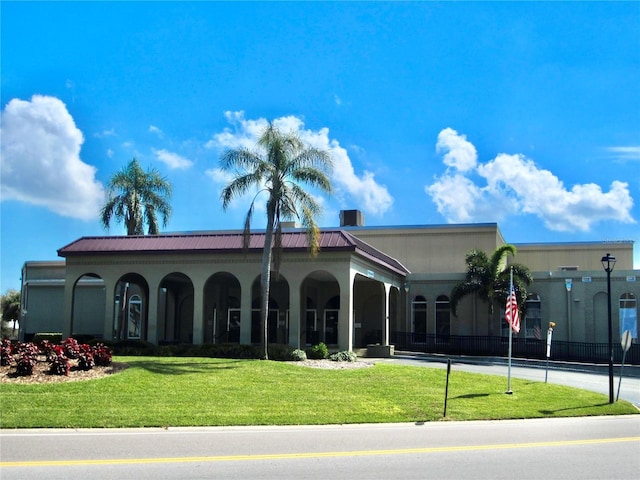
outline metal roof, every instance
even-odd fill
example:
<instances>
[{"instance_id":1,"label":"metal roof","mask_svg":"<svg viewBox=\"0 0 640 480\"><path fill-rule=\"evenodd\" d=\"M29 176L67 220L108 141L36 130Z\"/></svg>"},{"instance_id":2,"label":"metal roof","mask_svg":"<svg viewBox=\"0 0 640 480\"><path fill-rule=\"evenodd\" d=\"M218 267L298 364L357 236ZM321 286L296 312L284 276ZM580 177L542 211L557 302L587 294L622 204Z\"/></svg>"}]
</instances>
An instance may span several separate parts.
<instances>
[{"instance_id":1,"label":"metal roof","mask_svg":"<svg viewBox=\"0 0 640 480\"><path fill-rule=\"evenodd\" d=\"M187 234L169 234L134 236L115 236L83 237L59 249L57 254L62 257L125 254L181 254L204 253L218 254L243 253L243 233L238 231L233 232L214 232ZM319 245L320 252L333 251L350 251L403 275L410 273L401 263L342 229L326 229L320 231ZM285 251L308 251L308 241L306 230L293 230L282 232L282 246ZM261 252L264 246L265 232L250 233L249 252L254 253Z\"/></svg>"}]
</instances>

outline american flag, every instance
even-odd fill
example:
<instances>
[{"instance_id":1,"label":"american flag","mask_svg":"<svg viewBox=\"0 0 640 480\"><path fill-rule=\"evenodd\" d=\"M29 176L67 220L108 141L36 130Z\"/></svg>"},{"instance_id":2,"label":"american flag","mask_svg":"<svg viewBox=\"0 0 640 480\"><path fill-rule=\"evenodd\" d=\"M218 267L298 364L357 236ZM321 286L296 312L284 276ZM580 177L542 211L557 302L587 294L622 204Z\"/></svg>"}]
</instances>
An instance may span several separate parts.
<instances>
[{"instance_id":1,"label":"american flag","mask_svg":"<svg viewBox=\"0 0 640 480\"><path fill-rule=\"evenodd\" d=\"M509 324L514 332L517 333L520 331L520 321L517 300L515 291L512 284L510 293L506 303L505 319Z\"/></svg>"}]
</instances>

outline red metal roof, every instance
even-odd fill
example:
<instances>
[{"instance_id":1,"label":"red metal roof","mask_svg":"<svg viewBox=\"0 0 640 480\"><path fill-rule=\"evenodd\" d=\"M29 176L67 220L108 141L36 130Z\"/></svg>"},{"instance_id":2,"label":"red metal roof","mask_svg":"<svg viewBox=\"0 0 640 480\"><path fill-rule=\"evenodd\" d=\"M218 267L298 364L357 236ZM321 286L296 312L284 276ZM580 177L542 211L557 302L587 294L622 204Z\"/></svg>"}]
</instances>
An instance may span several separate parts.
<instances>
[{"instance_id":1,"label":"red metal roof","mask_svg":"<svg viewBox=\"0 0 640 480\"><path fill-rule=\"evenodd\" d=\"M159 235L83 237L59 249L57 254L62 257L123 254L214 253L236 253L243 252L243 232L234 232L215 232L184 234L163 234ZM410 272L401 263L344 230L338 229L321 230L319 241L320 251L351 251L404 275ZM306 251L308 247L308 240L305 230L283 231L282 246L285 251ZM264 232L257 232L250 235L249 251L254 253L262 250L265 236Z\"/></svg>"}]
</instances>

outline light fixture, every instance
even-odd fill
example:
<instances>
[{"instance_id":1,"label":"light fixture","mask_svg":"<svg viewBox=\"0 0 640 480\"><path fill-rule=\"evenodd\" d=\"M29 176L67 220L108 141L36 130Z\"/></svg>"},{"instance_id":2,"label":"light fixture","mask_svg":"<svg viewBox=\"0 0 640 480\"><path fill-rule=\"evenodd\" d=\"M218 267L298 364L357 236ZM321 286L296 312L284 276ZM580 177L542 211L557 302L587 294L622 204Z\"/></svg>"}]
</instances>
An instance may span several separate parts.
<instances>
[{"instance_id":1,"label":"light fixture","mask_svg":"<svg viewBox=\"0 0 640 480\"><path fill-rule=\"evenodd\" d=\"M613 354L612 331L612 320L611 297L611 273L613 270L616 262L616 258L608 253L602 257L601 262L604 270L607 274L607 288L608 310L608 340L609 362L609 402L611 405L614 401L613 384Z\"/></svg>"}]
</instances>

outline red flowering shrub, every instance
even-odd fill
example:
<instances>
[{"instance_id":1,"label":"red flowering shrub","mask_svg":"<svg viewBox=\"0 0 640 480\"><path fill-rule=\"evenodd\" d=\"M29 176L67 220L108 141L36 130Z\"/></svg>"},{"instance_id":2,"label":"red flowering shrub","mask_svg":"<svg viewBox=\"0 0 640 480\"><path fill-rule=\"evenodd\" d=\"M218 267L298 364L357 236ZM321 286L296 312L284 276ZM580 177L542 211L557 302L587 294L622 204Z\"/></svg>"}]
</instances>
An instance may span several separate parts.
<instances>
[{"instance_id":1,"label":"red flowering shrub","mask_svg":"<svg viewBox=\"0 0 640 480\"><path fill-rule=\"evenodd\" d=\"M6 366L10 365L13 359L13 346L11 340L7 338L4 338L0 346L0 366Z\"/></svg>"},{"instance_id":2,"label":"red flowering shrub","mask_svg":"<svg viewBox=\"0 0 640 480\"><path fill-rule=\"evenodd\" d=\"M23 343L18 345L18 358L16 361L16 373L20 376L29 376L33 374L33 369L37 362L40 351L37 345L33 343Z\"/></svg>"},{"instance_id":3,"label":"red flowering shrub","mask_svg":"<svg viewBox=\"0 0 640 480\"><path fill-rule=\"evenodd\" d=\"M53 347L51 351L50 366L49 373L57 375L63 375L68 376L70 369L70 364L69 360L65 354L65 348L59 345Z\"/></svg>"},{"instance_id":4,"label":"red flowering shrub","mask_svg":"<svg viewBox=\"0 0 640 480\"><path fill-rule=\"evenodd\" d=\"M94 357L92 352L92 348L87 344L79 345L79 353L77 358L78 360L78 368L85 370L89 370L93 368L95 364Z\"/></svg>"},{"instance_id":5,"label":"red flowering shrub","mask_svg":"<svg viewBox=\"0 0 640 480\"><path fill-rule=\"evenodd\" d=\"M80 347L77 341L73 338L69 337L60 344L64 347L64 352L67 357L71 359L77 359L80 354Z\"/></svg>"},{"instance_id":6,"label":"red flowering shrub","mask_svg":"<svg viewBox=\"0 0 640 480\"><path fill-rule=\"evenodd\" d=\"M96 365L101 366L107 366L111 365L112 361L112 351L107 347L103 344L99 343L93 347L93 355Z\"/></svg>"}]
</instances>

